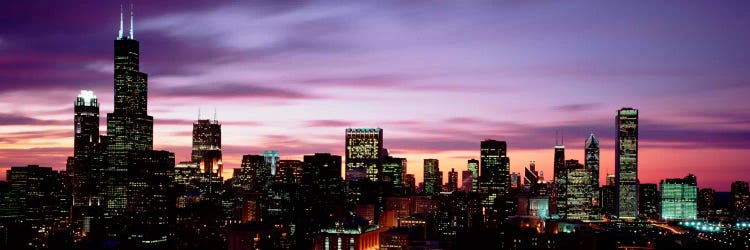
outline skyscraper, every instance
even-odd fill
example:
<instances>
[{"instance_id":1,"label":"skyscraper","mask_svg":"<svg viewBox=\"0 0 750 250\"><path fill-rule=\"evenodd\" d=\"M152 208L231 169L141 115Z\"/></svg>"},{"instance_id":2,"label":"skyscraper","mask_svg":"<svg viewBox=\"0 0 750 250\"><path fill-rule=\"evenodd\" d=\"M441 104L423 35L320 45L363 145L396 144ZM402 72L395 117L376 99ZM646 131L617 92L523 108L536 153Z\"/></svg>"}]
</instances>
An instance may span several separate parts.
<instances>
[{"instance_id":1,"label":"skyscraper","mask_svg":"<svg viewBox=\"0 0 750 250\"><path fill-rule=\"evenodd\" d=\"M591 170L593 175L593 180L592 185L594 186L594 190L598 190L600 185L599 180L599 175L600 155L599 153L600 149L599 145L599 141L592 132L585 142L585 167Z\"/></svg>"},{"instance_id":2,"label":"skyscraper","mask_svg":"<svg viewBox=\"0 0 750 250\"><path fill-rule=\"evenodd\" d=\"M403 171L405 170L407 162L406 158L399 158L387 156L383 158L382 169L379 180L388 183L394 187L392 188L401 189L403 186L403 178L404 174Z\"/></svg>"},{"instance_id":3,"label":"skyscraper","mask_svg":"<svg viewBox=\"0 0 750 250\"><path fill-rule=\"evenodd\" d=\"M704 188L699 190L698 195L698 217L703 219L708 218L714 216L716 212L715 199L715 190L710 188Z\"/></svg>"},{"instance_id":4,"label":"skyscraper","mask_svg":"<svg viewBox=\"0 0 750 250\"><path fill-rule=\"evenodd\" d=\"M278 163L280 159L279 154L279 152L275 150L267 150L262 152L262 154L265 160L266 166L270 171L271 176L275 176Z\"/></svg>"},{"instance_id":5,"label":"skyscraper","mask_svg":"<svg viewBox=\"0 0 750 250\"><path fill-rule=\"evenodd\" d=\"M507 145L505 141L485 140L480 143L480 189L487 197L483 202L484 205L490 205L494 204L494 200L499 196L503 197L508 194L510 187L510 161L507 155Z\"/></svg>"},{"instance_id":6,"label":"skyscraper","mask_svg":"<svg viewBox=\"0 0 750 250\"><path fill-rule=\"evenodd\" d=\"M99 142L99 104L97 98L91 90L82 90L75 100L74 107L74 153L72 163L67 169L67 174L72 177L73 199L74 204L86 204L91 196L96 192L90 181L92 174L92 161L95 147Z\"/></svg>"},{"instance_id":7,"label":"skyscraper","mask_svg":"<svg viewBox=\"0 0 750 250\"><path fill-rule=\"evenodd\" d=\"M529 167L525 168L524 177L524 188L529 191L532 195L539 195L537 191L536 187L539 181L538 174L535 167L535 162L534 161L530 162Z\"/></svg>"},{"instance_id":8,"label":"skyscraper","mask_svg":"<svg viewBox=\"0 0 750 250\"><path fill-rule=\"evenodd\" d=\"M554 178L552 184L552 195L550 198L550 209L552 214L556 214L561 218L566 218L566 202L567 196L566 192L567 184L567 174L565 162L565 148L563 144L555 142L554 151L554 157L553 166Z\"/></svg>"},{"instance_id":9,"label":"skyscraper","mask_svg":"<svg viewBox=\"0 0 750 250\"><path fill-rule=\"evenodd\" d=\"M639 184L639 213L644 216L651 219L659 219L660 209L660 197L658 188L656 184Z\"/></svg>"},{"instance_id":10,"label":"skyscraper","mask_svg":"<svg viewBox=\"0 0 750 250\"><path fill-rule=\"evenodd\" d=\"M617 213L620 218L631 219L638 217L638 118L638 110L631 108L623 108L617 111L616 122L616 137L615 141L616 145L615 160L617 203Z\"/></svg>"},{"instance_id":11,"label":"skyscraper","mask_svg":"<svg viewBox=\"0 0 750 250\"><path fill-rule=\"evenodd\" d=\"M202 172L222 175L223 167L221 149L221 125L217 120L203 119L198 119L193 125L192 150L191 157L192 161L200 164Z\"/></svg>"},{"instance_id":12,"label":"skyscraper","mask_svg":"<svg viewBox=\"0 0 750 250\"><path fill-rule=\"evenodd\" d=\"M353 181L368 178L372 181L376 181L382 165L383 149L383 130L379 128L346 128L345 145L346 181Z\"/></svg>"},{"instance_id":13,"label":"skyscraper","mask_svg":"<svg viewBox=\"0 0 750 250\"><path fill-rule=\"evenodd\" d=\"M472 174L472 186L471 191L474 192L478 192L479 190L479 161L475 159L471 159L467 161L467 168Z\"/></svg>"},{"instance_id":14,"label":"skyscraper","mask_svg":"<svg viewBox=\"0 0 750 250\"><path fill-rule=\"evenodd\" d=\"M697 219L697 184L696 177L690 173L689 175L681 179L670 179L662 180L660 184L661 188L661 217L666 220L677 219Z\"/></svg>"},{"instance_id":15,"label":"skyscraper","mask_svg":"<svg viewBox=\"0 0 750 250\"><path fill-rule=\"evenodd\" d=\"M423 173L424 189L425 193L429 195L436 194L440 192L441 186L438 182L442 179L438 177L439 171L439 161L436 159L424 159L424 163L423 167L424 167Z\"/></svg>"},{"instance_id":16,"label":"skyscraper","mask_svg":"<svg viewBox=\"0 0 750 250\"><path fill-rule=\"evenodd\" d=\"M269 178L271 178L271 172L265 161L265 157L261 155L243 155L239 175L233 177L237 183L247 190L258 191L265 191L269 182Z\"/></svg>"},{"instance_id":17,"label":"skyscraper","mask_svg":"<svg viewBox=\"0 0 750 250\"><path fill-rule=\"evenodd\" d=\"M458 191L458 172L457 172L452 168L450 172L448 174L448 180L447 187L445 191L448 192L453 192Z\"/></svg>"},{"instance_id":18,"label":"skyscraper","mask_svg":"<svg viewBox=\"0 0 750 250\"><path fill-rule=\"evenodd\" d=\"M739 219L745 219L750 218L750 190L748 182L742 181L736 181L731 184L731 193L732 197L731 199L730 210L733 214L734 218Z\"/></svg>"},{"instance_id":19,"label":"skyscraper","mask_svg":"<svg viewBox=\"0 0 750 250\"><path fill-rule=\"evenodd\" d=\"M122 12L119 33L114 43L114 111L107 114L107 135L109 139L107 176L109 184L107 188L107 207L111 214L119 214L126 208L127 200L129 161L129 153L134 152L140 152L153 149L153 117L147 114L147 75L139 70L139 42L135 40L131 12L131 23L129 35L125 36L123 32Z\"/></svg>"},{"instance_id":20,"label":"skyscraper","mask_svg":"<svg viewBox=\"0 0 750 250\"><path fill-rule=\"evenodd\" d=\"M561 218L578 219L593 219L599 216L595 212L594 207L592 203L596 195L592 184L593 180L593 171L581 164L576 160L566 160L567 183L565 187L566 193L564 198L565 204L564 208L565 214L560 216Z\"/></svg>"},{"instance_id":21,"label":"skyscraper","mask_svg":"<svg viewBox=\"0 0 750 250\"><path fill-rule=\"evenodd\" d=\"M472 171L468 170L466 170L461 172L462 183L461 188L462 191L468 193L473 191L474 179Z\"/></svg>"}]
</instances>

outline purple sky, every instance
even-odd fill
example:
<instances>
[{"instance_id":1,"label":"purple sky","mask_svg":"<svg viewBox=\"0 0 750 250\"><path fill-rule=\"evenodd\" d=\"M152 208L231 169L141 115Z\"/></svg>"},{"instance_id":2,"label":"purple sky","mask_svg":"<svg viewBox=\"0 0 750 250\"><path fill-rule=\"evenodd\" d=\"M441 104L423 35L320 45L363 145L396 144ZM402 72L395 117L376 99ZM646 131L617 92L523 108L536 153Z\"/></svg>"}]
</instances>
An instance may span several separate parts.
<instances>
[{"instance_id":1,"label":"purple sky","mask_svg":"<svg viewBox=\"0 0 750 250\"><path fill-rule=\"evenodd\" d=\"M696 173L699 186L727 190L731 181L750 178L750 165L746 160L750 147L750 28L749 1L570 2L476 1L374 1L370 3L347 1L252 1L248 4L187 1L135 1L135 38L141 42L141 70L149 74L149 113L155 117L156 148L174 151L179 161L189 158L191 124L201 108L204 118L212 116L215 108L223 127L226 168L237 168L242 154L257 154L266 149L280 149L283 158L297 159L315 152L343 153L345 127L383 127L386 145L392 154L409 158L409 170L421 182L422 158L439 158L443 172L464 170L466 159L478 157L479 141L486 138L508 141L512 172L519 172L532 160L547 173L551 173L555 130L564 129L569 158L582 159L582 147L589 132L597 133L602 142L602 176L614 169L613 143L615 110L627 105L641 110L641 137L640 182L647 183ZM112 55L119 22L119 2L98 1L78 2L23 1L6 4L0 10L0 167L37 164L63 169L65 156L72 154L72 103L80 89L93 89L102 104L102 117L112 110Z\"/></svg>"}]
</instances>

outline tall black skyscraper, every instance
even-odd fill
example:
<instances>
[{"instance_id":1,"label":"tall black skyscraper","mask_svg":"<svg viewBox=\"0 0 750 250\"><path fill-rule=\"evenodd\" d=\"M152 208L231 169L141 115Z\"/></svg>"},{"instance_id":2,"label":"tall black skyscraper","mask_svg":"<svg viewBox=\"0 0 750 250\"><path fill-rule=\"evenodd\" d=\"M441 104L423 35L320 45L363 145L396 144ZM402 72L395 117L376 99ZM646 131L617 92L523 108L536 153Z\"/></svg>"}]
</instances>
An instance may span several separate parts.
<instances>
[{"instance_id":1,"label":"tall black skyscraper","mask_svg":"<svg viewBox=\"0 0 750 250\"><path fill-rule=\"evenodd\" d=\"M493 204L496 197L507 195L510 189L510 161L507 155L507 145L505 141L487 140L481 142L480 147L480 191L489 197L484 201L485 205Z\"/></svg>"},{"instance_id":2,"label":"tall black skyscraper","mask_svg":"<svg viewBox=\"0 0 750 250\"><path fill-rule=\"evenodd\" d=\"M616 175L617 209L617 213L620 218L625 218L630 219L638 217L638 158L638 110L631 108L623 108L617 111L616 122L616 150L615 155L616 159L615 166Z\"/></svg>"},{"instance_id":3,"label":"tall black skyscraper","mask_svg":"<svg viewBox=\"0 0 750 250\"><path fill-rule=\"evenodd\" d=\"M72 177L71 182L73 190L73 197L74 204L87 204L92 194L91 182L92 158L95 150L94 149L99 142L99 104L97 98L91 90L82 90L80 94L78 95L74 104L74 153L71 164L68 165L67 174Z\"/></svg>"},{"instance_id":4,"label":"tall black skyscraper","mask_svg":"<svg viewBox=\"0 0 750 250\"><path fill-rule=\"evenodd\" d=\"M107 175L110 183L107 189L107 206L111 213L118 213L126 208L128 195L127 190L128 186L127 175L129 168L129 153L153 149L153 117L147 114L147 75L139 70L139 42L134 39L133 20L131 11L131 22L129 34L125 37L122 16L122 12L119 33L114 43L114 111L107 114L107 134L109 138Z\"/></svg>"},{"instance_id":5,"label":"tall black skyscraper","mask_svg":"<svg viewBox=\"0 0 750 250\"><path fill-rule=\"evenodd\" d=\"M567 173L565 161L565 148L563 143L556 143L554 150L554 158L553 167L554 177L552 189L552 196L550 200L551 212L560 216L560 218L566 218L567 208L566 200L567 198Z\"/></svg>"}]
</instances>

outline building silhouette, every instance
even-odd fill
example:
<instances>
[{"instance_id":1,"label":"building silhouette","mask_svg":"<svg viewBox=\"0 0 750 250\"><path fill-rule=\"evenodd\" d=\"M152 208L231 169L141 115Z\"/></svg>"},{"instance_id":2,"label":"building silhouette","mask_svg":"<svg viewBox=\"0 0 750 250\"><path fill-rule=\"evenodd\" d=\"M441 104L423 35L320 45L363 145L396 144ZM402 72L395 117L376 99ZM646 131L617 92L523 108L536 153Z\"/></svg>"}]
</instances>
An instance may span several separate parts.
<instances>
[{"instance_id":1,"label":"building silhouette","mask_svg":"<svg viewBox=\"0 0 750 250\"><path fill-rule=\"evenodd\" d=\"M660 219L660 200L661 200L657 184L639 184L639 214L647 218L654 219Z\"/></svg>"},{"instance_id":2,"label":"building silhouette","mask_svg":"<svg viewBox=\"0 0 750 250\"><path fill-rule=\"evenodd\" d=\"M746 219L750 218L750 190L748 182L742 181L736 181L731 184L731 202L730 211L735 219Z\"/></svg>"}]
</instances>

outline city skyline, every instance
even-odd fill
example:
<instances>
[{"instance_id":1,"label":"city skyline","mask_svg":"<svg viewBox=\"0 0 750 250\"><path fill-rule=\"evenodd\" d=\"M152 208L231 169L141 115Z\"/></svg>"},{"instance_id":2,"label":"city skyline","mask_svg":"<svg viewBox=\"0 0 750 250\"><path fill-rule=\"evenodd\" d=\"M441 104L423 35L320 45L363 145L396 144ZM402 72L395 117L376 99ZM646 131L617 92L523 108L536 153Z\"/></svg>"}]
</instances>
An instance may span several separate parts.
<instances>
[{"instance_id":1,"label":"city skyline","mask_svg":"<svg viewBox=\"0 0 750 250\"><path fill-rule=\"evenodd\" d=\"M146 3L136 3L135 34L143 46L140 59L149 75L149 115L154 116L154 149L175 152L177 162L190 159L192 126L200 110L216 109L219 122L223 125L224 176L230 176L245 154L258 154L266 150L279 150L282 159L302 160L302 156L321 152L344 156L344 128L375 127L383 128L383 145L391 155L406 158L411 163L408 171L421 183L423 159L438 159L446 181L448 169L464 170L467 159L479 159L479 142L485 138L507 141L511 172L521 172L532 160L548 179L552 176L553 134L559 130L565 132L566 159L584 160L584 143L592 131L601 142L600 181L614 172L614 113L623 106L640 109L638 178L642 184L692 174L699 176L698 187L726 191L737 176L750 176L742 157L750 146L750 130L744 125L750 115L740 104L750 91L746 82L749 53L740 49L750 37L734 19L707 20L723 14L743 20L736 8L687 4L672 14L666 6L648 5L649 10L666 16L652 20L656 34L662 31L671 35L651 36L643 44L631 43L639 36L623 37L626 41L606 40L604 29L618 27L616 22L584 25L599 17L590 13L573 19L569 25L590 31L582 34L591 41L568 40L574 52L558 51L563 46L541 41L527 45L540 33L506 40L529 55L518 53L505 58L499 53L512 51L502 46L485 46L505 32L524 35L509 22L495 19L476 6L453 10L445 6L431 6L432 13L415 9L403 14L414 17L389 20L375 14L358 19L363 22L337 26L330 22L368 10L388 10L395 7L385 4L371 6L357 3L327 10L328 3L275 6L265 3L238 8L264 7L267 12L257 17L225 6L189 10L178 6L161 10ZM0 133L6 135L0 148L0 180L10 166L40 165L59 170L65 169L65 158L73 153L72 102L81 89L93 89L99 100L102 121L113 109L111 40L117 36L117 4L109 4L93 15L76 16L64 5L49 11L42 22L19 21L19 28L6 27L0 37L1 59L10 70L0 69L0 103L7 106L0 121ZM391 63L393 53L356 36L359 28L372 26L373 36L419 29L426 32L384 42L387 46L405 45L403 53L394 64L367 71L358 68ZM437 24L425 25L422 21L436 21L438 16L468 13L486 14L467 20L448 22L455 31L467 32L482 49L452 43ZM540 31L555 20L533 19L535 11L553 8L556 4L498 5L494 8L515 8L513 14L521 16L527 31ZM436 36L432 49L446 49L444 55L429 55L421 51L406 51L416 42ZM486 38L462 27L484 22L497 24L498 34ZM713 35L734 36L736 43L698 40L718 27L738 30ZM22 4L0 11L7 21L37 9L32 2L26 9ZM697 16L697 30L683 29L667 17L684 18ZM233 18L250 22L241 33L224 27ZM212 31L202 35L179 27L185 21ZM636 22L625 13L644 11L645 6L629 5L620 14ZM476 59L464 66L445 59L460 58ZM305 42L311 28L325 34ZM549 27L550 33L571 31L562 25ZM599 4L594 7L611 9L625 4ZM72 31L60 32L54 26L68 24ZM599 65L612 56L623 62ZM265 32L275 36L253 39L252 35ZM297 60L321 60L320 65L311 65ZM485 49L498 53L497 59L482 53ZM640 29L626 28L624 34L635 35ZM700 50L702 45L712 44L711 53ZM626 54L635 51L656 51L661 53ZM565 8L595 8L573 4ZM106 122L99 122L102 135L106 129ZM314 15L304 11L327 9ZM446 97L457 101L458 105L443 101ZM551 58L551 66L538 64ZM261 24L281 29L273 32ZM27 44L28 36L40 36ZM558 87L575 81L568 89ZM609 51L616 46L625 51ZM518 65L508 63L523 58ZM177 59L188 63L174 65ZM725 171L712 171L719 165ZM595 52L580 51L591 47Z\"/></svg>"}]
</instances>

